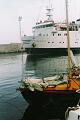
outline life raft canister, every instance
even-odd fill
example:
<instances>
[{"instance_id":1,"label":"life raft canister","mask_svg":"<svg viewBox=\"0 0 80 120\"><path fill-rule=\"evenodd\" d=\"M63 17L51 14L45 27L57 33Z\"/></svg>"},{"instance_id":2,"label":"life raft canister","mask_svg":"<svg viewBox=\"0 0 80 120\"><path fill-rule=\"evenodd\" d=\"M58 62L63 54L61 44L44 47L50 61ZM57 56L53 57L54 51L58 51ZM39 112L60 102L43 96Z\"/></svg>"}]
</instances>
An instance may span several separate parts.
<instances>
[{"instance_id":1,"label":"life raft canister","mask_svg":"<svg viewBox=\"0 0 80 120\"><path fill-rule=\"evenodd\" d=\"M36 45L33 41L32 46L34 49L36 46Z\"/></svg>"}]
</instances>

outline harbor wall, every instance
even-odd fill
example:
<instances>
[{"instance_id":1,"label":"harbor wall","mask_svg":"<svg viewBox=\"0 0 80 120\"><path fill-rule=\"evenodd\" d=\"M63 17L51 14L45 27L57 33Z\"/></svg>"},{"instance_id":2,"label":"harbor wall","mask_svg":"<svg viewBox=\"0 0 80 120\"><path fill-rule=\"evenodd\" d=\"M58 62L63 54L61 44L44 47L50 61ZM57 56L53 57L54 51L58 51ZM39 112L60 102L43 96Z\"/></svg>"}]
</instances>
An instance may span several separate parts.
<instances>
[{"instance_id":1,"label":"harbor wall","mask_svg":"<svg viewBox=\"0 0 80 120\"><path fill-rule=\"evenodd\" d=\"M0 44L0 53L8 53L21 52L21 43L12 43L8 44Z\"/></svg>"}]
</instances>

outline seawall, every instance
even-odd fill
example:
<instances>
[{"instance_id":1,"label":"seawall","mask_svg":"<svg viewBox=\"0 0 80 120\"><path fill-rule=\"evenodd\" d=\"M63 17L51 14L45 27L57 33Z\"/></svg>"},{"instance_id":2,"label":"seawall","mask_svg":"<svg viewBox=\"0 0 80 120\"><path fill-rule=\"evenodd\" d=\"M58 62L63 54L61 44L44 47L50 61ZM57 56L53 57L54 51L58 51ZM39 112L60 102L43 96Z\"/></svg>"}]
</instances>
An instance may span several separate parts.
<instances>
[{"instance_id":1,"label":"seawall","mask_svg":"<svg viewBox=\"0 0 80 120\"><path fill-rule=\"evenodd\" d=\"M22 51L21 47L21 43L12 43L8 44L0 44L0 53L8 53L21 52Z\"/></svg>"}]
</instances>

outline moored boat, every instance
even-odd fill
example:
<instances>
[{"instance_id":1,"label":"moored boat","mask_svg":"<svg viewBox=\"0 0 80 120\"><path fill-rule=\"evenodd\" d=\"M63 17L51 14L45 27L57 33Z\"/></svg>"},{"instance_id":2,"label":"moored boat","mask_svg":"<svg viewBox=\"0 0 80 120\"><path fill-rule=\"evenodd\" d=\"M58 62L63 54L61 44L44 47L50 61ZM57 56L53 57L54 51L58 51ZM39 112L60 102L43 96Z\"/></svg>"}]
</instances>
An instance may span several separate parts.
<instances>
[{"instance_id":1,"label":"moored boat","mask_svg":"<svg viewBox=\"0 0 80 120\"><path fill-rule=\"evenodd\" d=\"M23 46L25 50L28 53L26 54L35 55L48 55L50 54L58 56L61 55L67 55L67 27L66 22L57 22L57 23L53 20L52 15L52 7L50 6L46 9L47 11L47 16L46 20L41 20L38 22L36 24L32 29L33 35L31 36L27 35L23 35L22 38ZM79 38L80 34L80 19L78 19L78 20L70 22L69 21L70 43L70 47L74 54L79 53L80 53L80 36Z\"/></svg>"},{"instance_id":2,"label":"moored boat","mask_svg":"<svg viewBox=\"0 0 80 120\"><path fill-rule=\"evenodd\" d=\"M44 82L40 80L38 81L40 82L29 82L26 80L28 82L23 81L22 85L23 86L19 88L20 91L25 100L33 107L36 109L43 109L48 111L48 108L51 107L51 112L52 110L55 118L57 113L57 117L63 117L64 119L64 114L66 110L69 106L72 107L72 106L76 106L79 100L79 96L77 92L76 94L76 89L77 91L80 87L80 78L76 77L79 79L70 79L70 83L69 84L67 80L63 80L55 79L45 82L46 80ZM49 111L50 113L50 110Z\"/></svg>"}]
</instances>

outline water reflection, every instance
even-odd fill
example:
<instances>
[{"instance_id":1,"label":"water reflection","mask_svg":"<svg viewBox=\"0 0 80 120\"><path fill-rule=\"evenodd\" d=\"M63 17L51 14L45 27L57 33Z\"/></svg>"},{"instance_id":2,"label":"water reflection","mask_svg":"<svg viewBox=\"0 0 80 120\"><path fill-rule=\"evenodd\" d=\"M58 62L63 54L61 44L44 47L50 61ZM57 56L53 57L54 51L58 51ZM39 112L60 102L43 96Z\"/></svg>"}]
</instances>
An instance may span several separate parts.
<instances>
[{"instance_id":1,"label":"water reflection","mask_svg":"<svg viewBox=\"0 0 80 120\"><path fill-rule=\"evenodd\" d=\"M67 68L67 57L66 56L56 57L47 57L49 56L44 57L38 56L39 57L35 56L27 56L26 60L25 69L25 73L27 77L45 77L50 76L55 74L64 73L66 72Z\"/></svg>"},{"instance_id":2,"label":"water reflection","mask_svg":"<svg viewBox=\"0 0 80 120\"><path fill-rule=\"evenodd\" d=\"M25 110L23 117L21 117L23 118L19 120L64 120L62 118L58 117L58 116L57 114L54 118L54 112L49 110L46 110L38 108L34 108L30 106ZM48 107L48 109L49 109L49 108Z\"/></svg>"},{"instance_id":3,"label":"water reflection","mask_svg":"<svg viewBox=\"0 0 80 120\"><path fill-rule=\"evenodd\" d=\"M39 110L41 109L37 108L39 109L33 109L32 107L28 107L30 108L27 108L24 114L22 119L20 120L27 120L25 119L30 120L47 120L47 117L45 117L43 112Z\"/></svg>"}]
</instances>

